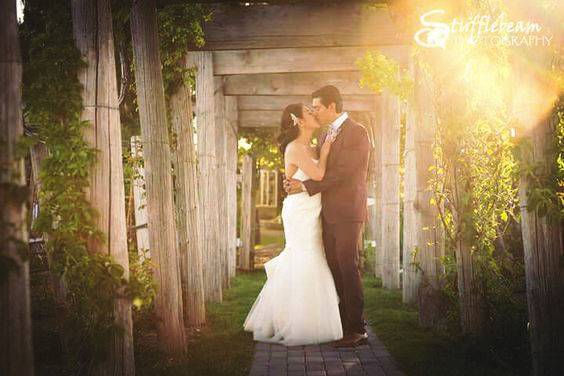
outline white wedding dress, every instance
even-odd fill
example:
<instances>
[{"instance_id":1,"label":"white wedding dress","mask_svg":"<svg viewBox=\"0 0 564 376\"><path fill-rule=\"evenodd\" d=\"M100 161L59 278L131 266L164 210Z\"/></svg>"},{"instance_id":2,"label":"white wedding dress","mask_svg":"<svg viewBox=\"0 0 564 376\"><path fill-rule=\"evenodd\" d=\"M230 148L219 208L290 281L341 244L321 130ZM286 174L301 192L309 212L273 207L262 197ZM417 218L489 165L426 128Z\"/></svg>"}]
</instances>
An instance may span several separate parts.
<instances>
[{"instance_id":1,"label":"white wedding dress","mask_svg":"<svg viewBox=\"0 0 564 376\"><path fill-rule=\"evenodd\" d=\"M286 245L283 251L277 256L265 263L265 269L267 280L249 312L243 324L245 331L253 332L253 340L293 346L329 342L343 337L341 321L338 305L339 299L331 272L326 261L322 239L321 210L321 193L311 196L306 191L287 196L283 202L282 215ZM303 181L310 178L299 168L292 178Z\"/></svg>"}]
</instances>

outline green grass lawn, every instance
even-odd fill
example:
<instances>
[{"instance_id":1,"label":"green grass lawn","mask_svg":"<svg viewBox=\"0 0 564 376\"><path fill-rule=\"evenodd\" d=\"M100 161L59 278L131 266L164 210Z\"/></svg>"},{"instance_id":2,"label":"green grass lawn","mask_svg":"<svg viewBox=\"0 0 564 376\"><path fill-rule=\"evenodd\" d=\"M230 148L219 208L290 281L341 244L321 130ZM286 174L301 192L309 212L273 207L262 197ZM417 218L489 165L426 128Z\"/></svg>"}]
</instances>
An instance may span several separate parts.
<instances>
[{"instance_id":1,"label":"green grass lawn","mask_svg":"<svg viewBox=\"0 0 564 376\"><path fill-rule=\"evenodd\" d=\"M409 376L426 375L453 375L477 376L494 375L528 375L529 371L526 359L517 364L501 366L499 360L484 347L470 344L462 338L456 339L429 329L421 328L418 324L418 315L416 310L402 304L401 291L392 291L377 287L381 285L380 281L372 277L364 277L365 309L369 323L376 334L384 343L394 358L401 364L403 369Z\"/></svg>"},{"instance_id":2,"label":"green grass lawn","mask_svg":"<svg viewBox=\"0 0 564 376\"><path fill-rule=\"evenodd\" d=\"M150 346L137 345L136 352L137 375L171 375L216 376L225 375L239 376L248 375L252 361L254 342L252 338L252 333L245 332L242 327L247 314L264 283L266 277L262 269L254 272L240 273L233 281L232 288L225 292L223 303L207 305L208 323L201 331L191 338L187 357L179 359L167 359L163 357L155 350L154 345Z\"/></svg>"},{"instance_id":3,"label":"green grass lawn","mask_svg":"<svg viewBox=\"0 0 564 376\"><path fill-rule=\"evenodd\" d=\"M423 375L444 376L459 375L513 375L528 374L527 366L516 372L517 366L501 368L486 351L469 345L462 341L419 327L418 322L417 311L402 304L400 292L386 290L379 287L379 280L368 276L364 280L365 304L367 319L373 329L409 376ZM252 333L243 332L242 323L265 281L265 275L263 269L253 272L240 274L234 279L232 288L226 292L223 304L212 304L208 306L209 321L207 326L191 339L188 356L180 359L165 359L153 348L136 344L137 375L199 375L212 376L227 375L232 376L247 375L251 366L254 343L252 339Z\"/></svg>"},{"instance_id":4,"label":"green grass lawn","mask_svg":"<svg viewBox=\"0 0 564 376\"><path fill-rule=\"evenodd\" d=\"M273 230L265 229L261 228L260 243L254 245L258 248L273 244L277 244L282 245L284 244L284 238L282 230Z\"/></svg>"}]
</instances>

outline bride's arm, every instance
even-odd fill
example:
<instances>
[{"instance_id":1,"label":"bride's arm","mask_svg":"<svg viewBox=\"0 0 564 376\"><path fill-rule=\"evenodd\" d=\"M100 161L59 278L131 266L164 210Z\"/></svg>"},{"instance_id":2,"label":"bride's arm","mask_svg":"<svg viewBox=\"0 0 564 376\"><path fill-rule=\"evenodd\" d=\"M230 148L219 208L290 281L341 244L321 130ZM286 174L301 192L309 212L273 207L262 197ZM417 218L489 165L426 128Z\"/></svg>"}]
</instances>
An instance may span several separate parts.
<instances>
[{"instance_id":1,"label":"bride's arm","mask_svg":"<svg viewBox=\"0 0 564 376\"><path fill-rule=\"evenodd\" d=\"M290 162L299 168L313 180L317 181L321 181L325 175L327 158L330 145L327 146L321 150L319 161L318 163L314 162L310 154L304 146L297 144L289 144L287 150L287 155Z\"/></svg>"}]
</instances>

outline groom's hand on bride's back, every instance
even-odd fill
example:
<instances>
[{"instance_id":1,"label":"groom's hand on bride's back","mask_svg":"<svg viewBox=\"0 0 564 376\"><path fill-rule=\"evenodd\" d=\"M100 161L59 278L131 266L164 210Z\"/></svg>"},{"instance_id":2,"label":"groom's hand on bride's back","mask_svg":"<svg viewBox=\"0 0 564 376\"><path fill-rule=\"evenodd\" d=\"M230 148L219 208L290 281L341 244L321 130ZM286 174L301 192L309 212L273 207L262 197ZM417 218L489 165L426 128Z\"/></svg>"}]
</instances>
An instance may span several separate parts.
<instances>
[{"instance_id":1,"label":"groom's hand on bride's back","mask_svg":"<svg viewBox=\"0 0 564 376\"><path fill-rule=\"evenodd\" d=\"M302 182L296 179L291 179L288 178L284 179L284 188L287 194L289 194L289 195L298 193L303 192L302 183Z\"/></svg>"}]
</instances>

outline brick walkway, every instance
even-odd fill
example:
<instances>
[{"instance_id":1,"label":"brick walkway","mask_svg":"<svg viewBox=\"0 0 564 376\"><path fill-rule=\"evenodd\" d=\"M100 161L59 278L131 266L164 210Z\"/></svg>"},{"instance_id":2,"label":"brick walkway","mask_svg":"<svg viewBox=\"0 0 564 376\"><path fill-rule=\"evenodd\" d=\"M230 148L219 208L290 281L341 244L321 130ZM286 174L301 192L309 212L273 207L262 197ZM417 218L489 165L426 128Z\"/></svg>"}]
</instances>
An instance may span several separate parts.
<instances>
[{"instance_id":1,"label":"brick walkway","mask_svg":"<svg viewBox=\"0 0 564 376\"><path fill-rule=\"evenodd\" d=\"M328 344L288 347L257 342L255 346L254 360L249 376L277 376L281 375L326 376L341 375L406 376L377 337L368 326L368 345L362 345L355 348L335 348Z\"/></svg>"}]
</instances>

